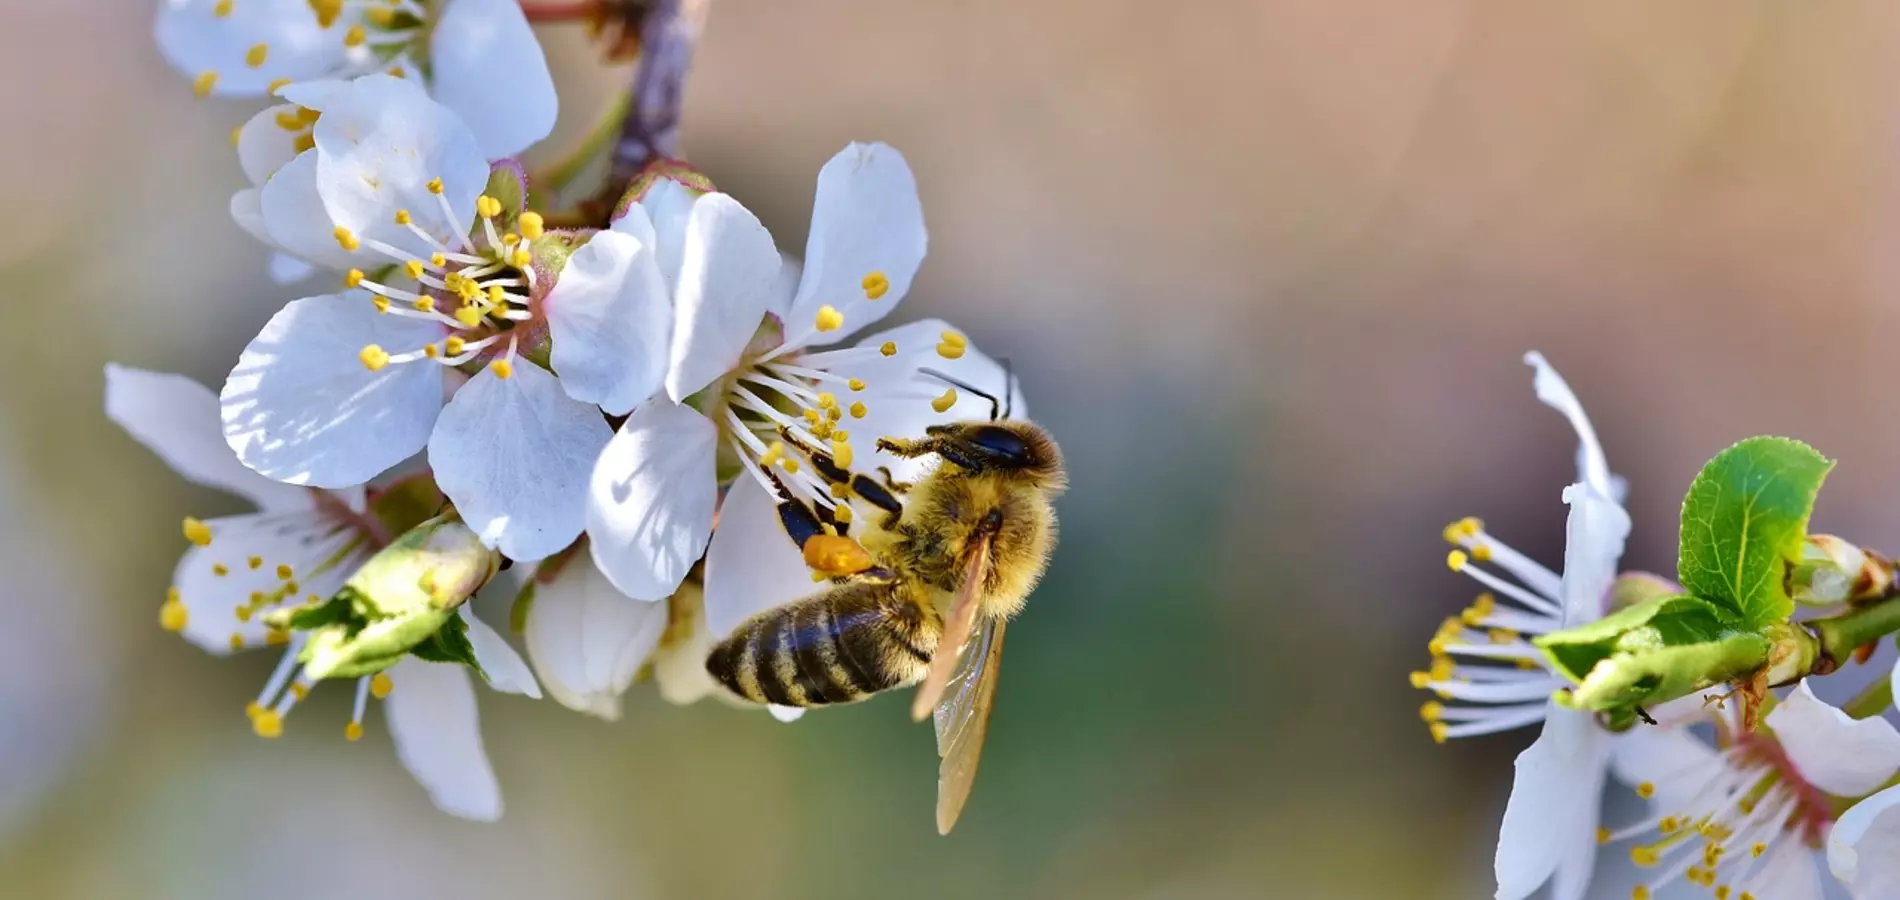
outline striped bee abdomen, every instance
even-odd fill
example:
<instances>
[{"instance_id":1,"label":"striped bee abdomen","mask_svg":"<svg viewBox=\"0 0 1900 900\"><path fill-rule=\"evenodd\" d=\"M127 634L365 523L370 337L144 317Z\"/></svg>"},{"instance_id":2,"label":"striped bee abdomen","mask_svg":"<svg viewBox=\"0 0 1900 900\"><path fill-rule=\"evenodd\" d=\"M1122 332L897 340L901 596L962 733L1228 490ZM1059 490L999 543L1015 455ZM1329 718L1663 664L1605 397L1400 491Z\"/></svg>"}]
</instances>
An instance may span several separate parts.
<instances>
[{"instance_id":1,"label":"striped bee abdomen","mask_svg":"<svg viewBox=\"0 0 1900 900\"><path fill-rule=\"evenodd\" d=\"M890 584L853 584L837 587L754 616L713 648L706 662L709 673L734 693L753 702L799 707L851 702L920 680L928 666L934 635L928 634L922 614L913 606L897 600Z\"/></svg>"}]
</instances>

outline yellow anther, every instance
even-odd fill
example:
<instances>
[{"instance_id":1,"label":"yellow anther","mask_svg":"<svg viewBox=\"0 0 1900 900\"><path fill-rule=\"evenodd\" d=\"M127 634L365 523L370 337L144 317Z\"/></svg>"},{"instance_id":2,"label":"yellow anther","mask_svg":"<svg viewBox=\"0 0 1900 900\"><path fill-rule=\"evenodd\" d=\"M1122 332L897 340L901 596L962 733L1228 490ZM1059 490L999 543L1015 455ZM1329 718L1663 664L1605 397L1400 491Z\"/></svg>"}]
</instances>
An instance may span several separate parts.
<instances>
[{"instance_id":1,"label":"yellow anther","mask_svg":"<svg viewBox=\"0 0 1900 900\"><path fill-rule=\"evenodd\" d=\"M835 441L845 442L850 440L849 432L834 427L831 437Z\"/></svg>"},{"instance_id":2,"label":"yellow anther","mask_svg":"<svg viewBox=\"0 0 1900 900\"><path fill-rule=\"evenodd\" d=\"M301 153L315 147L314 135L310 133L305 133L300 135L292 141L293 150L297 153Z\"/></svg>"},{"instance_id":3,"label":"yellow anther","mask_svg":"<svg viewBox=\"0 0 1900 900\"><path fill-rule=\"evenodd\" d=\"M795 458L788 458L783 463L783 468L787 473L796 474L800 468L800 462Z\"/></svg>"},{"instance_id":4,"label":"yellow anther","mask_svg":"<svg viewBox=\"0 0 1900 900\"><path fill-rule=\"evenodd\" d=\"M216 576L225 576L229 574L229 568L221 563L214 563L212 567L213 574Z\"/></svg>"},{"instance_id":5,"label":"yellow anther","mask_svg":"<svg viewBox=\"0 0 1900 900\"><path fill-rule=\"evenodd\" d=\"M825 305L820 308L815 317L815 328L821 332L829 332L841 328L844 323L844 317L834 306Z\"/></svg>"},{"instance_id":6,"label":"yellow anther","mask_svg":"<svg viewBox=\"0 0 1900 900\"><path fill-rule=\"evenodd\" d=\"M1768 845L1764 842L1757 842L1751 845L1750 850L1751 856L1755 858L1759 858L1766 852Z\"/></svg>"},{"instance_id":7,"label":"yellow anther","mask_svg":"<svg viewBox=\"0 0 1900 900\"><path fill-rule=\"evenodd\" d=\"M1441 656L1434 659L1428 673L1433 681L1448 681L1452 679L1455 673L1455 662L1448 657Z\"/></svg>"},{"instance_id":8,"label":"yellow anther","mask_svg":"<svg viewBox=\"0 0 1900 900\"><path fill-rule=\"evenodd\" d=\"M502 235L502 242L505 247L514 247L521 242L521 236L517 233L510 232Z\"/></svg>"},{"instance_id":9,"label":"yellow anther","mask_svg":"<svg viewBox=\"0 0 1900 900\"><path fill-rule=\"evenodd\" d=\"M1440 744L1444 744L1447 740L1449 736L1448 731L1448 726L1441 722L1435 722L1430 724L1429 731L1434 742Z\"/></svg>"},{"instance_id":10,"label":"yellow anther","mask_svg":"<svg viewBox=\"0 0 1900 900\"><path fill-rule=\"evenodd\" d=\"M1472 605L1460 613L1460 620L1466 625L1476 627L1485 619L1492 615L1495 610L1495 597L1487 592L1479 595L1474 601Z\"/></svg>"},{"instance_id":11,"label":"yellow anther","mask_svg":"<svg viewBox=\"0 0 1900 900\"><path fill-rule=\"evenodd\" d=\"M389 363L390 358L388 353L378 345L372 344L364 346L359 353L359 359L366 369L373 372L381 370Z\"/></svg>"},{"instance_id":12,"label":"yellow anther","mask_svg":"<svg viewBox=\"0 0 1900 900\"><path fill-rule=\"evenodd\" d=\"M273 739L281 736L283 728L282 716L274 710L265 709L258 712L255 716L251 717L254 732L258 737L266 739Z\"/></svg>"},{"instance_id":13,"label":"yellow anther","mask_svg":"<svg viewBox=\"0 0 1900 900\"><path fill-rule=\"evenodd\" d=\"M379 313L386 313L390 310L391 301L386 297L378 295L372 298L372 304Z\"/></svg>"},{"instance_id":14,"label":"yellow anther","mask_svg":"<svg viewBox=\"0 0 1900 900\"><path fill-rule=\"evenodd\" d=\"M480 308L472 306L464 306L456 310L454 316L459 323L465 327L473 328L479 325L483 318L483 313Z\"/></svg>"},{"instance_id":15,"label":"yellow anther","mask_svg":"<svg viewBox=\"0 0 1900 900\"><path fill-rule=\"evenodd\" d=\"M769 467L776 465L779 460L783 458L785 450L783 443L779 441L773 441L761 455L760 462L762 466Z\"/></svg>"},{"instance_id":16,"label":"yellow anther","mask_svg":"<svg viewBox=\"0 0 1900 900\"><path fill-rule=\"evenodd\" d=\"M1467 553L1461 550L1452 550L1447 557L1447 564L1451 571L1456 572L1462 571L1469 561L1469 557Z\"/></svg>"},{"instance_id":17,"label":"yellow anther","mask_svg":"<svg viewBox=\"0 0 1900 900\"><path fill-rule=\"evenodd\" d=\"M1641 885L1637 885L1631 892L1632 900L1651 900L1652 895L1650 890L1647 886Z\"/></svg>"},{"instance_id":18,"label":"yellow anther","mask_svg":"<svg viewBox=\"0 0 1900 900\"><path fill-rule=\"evenodd\" d=\"M1519 633L1511 629L1495 628L1488 631L1488 638L1492 644L1499 645L1511 644L1519 639Z\"/></svg>"},{"instance_id":19,"label":"yellow anther","mask_svg":"<svg viewBox=\"0 0 1900 900\"><path fill-rule=\"evenodd\" d=\"M299 702L307 698L309 693L309 687L301 682L293 682L290 686L290 692Z\"/></svg>"},{"instance_id":20,"label":"yellow anther","mask_svg":"<svg viewBox=\"0 0 1900 900\"><path fill-rule=\"evenodd\" d=\"M255 614L254 607L250 605L239 605L234 610L234 614L238 621L242 623L248 623Z\"/></svg>"},{"instance_id":21,"label":"yellow anther","mask_svg":"<svg viewBox=\"0 0 1900 900\"><path fill-rule=\"evenodd\" d=\"M412 302L413 308L419 311L435 311L435 299L428 295L422 295Z\"/></svg>"},{"instance_id":22,"label":"yellow anther","mask_svg":"<svg viewBox=\"0 0 1900 900\"><path fill-rule=\"evenodd\" d=\"M370 693L377 699L385 699L392 692L394 685L390 676L385 672L380 672L372 676L370 683Z\"/></svg>"},{"instance_id":23,"label":"yellow anther","mask_svg":"<svg viewBox=\"0 0 1900 900\"><path fill-rule=\"evenodd\" d=\"M823 415L814 409L806 409L801 413L808 423L815 426L823 420Z\"/></svg>"},{"instance_id":24,"label":"yellow anther","mask_svg":"<svg viewBox=\"0 0 1900 900\"><path fill-rule=\"evenodd\" d=\"M302 131L305 127L305 122L296 112L287 110L279 113L274 117L274 121L281 130L294 133Z\"/></svg>"},{"instance_id":25,"label":"yellow anther","mask_svg":"<svg viewBox=\"0 0 1900 900\"><path fill-rule=\"evenodd\" d=\"M1482 562L1490 561L1492 557L1492 546L1488 543L1475 543L1471 549L1471 554L1474 560Z\"/></svg>"},{"instance_id":26,"label":"yellow anther","mask_svg":"<svg viewBox=\"0 0 1900 900\"><path fill-rule=\"evenodd\" d=\"M204 522L194 517L186 517L183 521L183 533L187 540L198 546L208 546L212 540L212 532Z\"/></svg>"},{"instance_id":27,"label":"yellow anther","mask_svg":"<svg viewBox=\"0 0 1900 900\"><path fill-rule=\"evenodd\" d=\"M848 380L848 386L851 391L856 392L863 391L866 387L866 383L860 379L854 378Z\"/></svg>"},{"instance_id":28,"label":"yellow anther","mask_svg":"<svg viewBox=\"0 0 1900 900\"><path fill-rule=\"evenodd\" d=\"M410 278L419 280L425 274L426 270L425 264L420 260L413 259L405 262L404 267L405 272Z\"/></svg>"},{"instance_id":29,"label":"yellow anther","mask_svg":"<svg viewBox=\"0 0 1900 900\"><path fill-rule=\"evenodd\" d=\"M1646 867L1654 867L1660 863L1660 853L1658 848L1652 846L1638 845L1632 847L1630 854L1632 860L1637 866Z\"/></svg>"},{"instance_id":30,"label":"yellow anther","mask_svg":"<svg viewBox=\"0 0 1900 900\"><path fill-rule=\"evenodd\" d=\"M376 7L371 9L366 13L366 17L371 24L377 27L386 29L392 26L395 20L395 10L384 7Z\"/></svg>"},{"instance_id":31,"label":"yellow anther","mask_svg":"<svg viewBox=\"0 0 1900 900\"><path fill-rule=\"evenodd\" d=\"M287 564L279 564L275 570L277 576L280 580L289 581L293 579L294 575L294 571L293 567Z\"/></svg>"},{"instance_id":32,"label":"yellow anther","mask_svg":"<svg viewBox=\"0 0 1900 900\"><path fill-rule=\"evenodd\" d=\"M243 649L245 645L244 639L242 634L234 631L229 638L229 646L231 650L235 651Z\"/></svg>"},{"instance_id":33,"label":"yellow anther","mask_svg":"<svg viewBox=\"0 0 1900 900\"><path fill-rule=\"evenodd\" d=\"M853 463L853 449L851 445L842 440L833 440L831 444L831 451L833 459L837 466L848 469Z\"/></svg>"},{"instance_id":34,"label":"yellow anther","mask_svg":"<svg viewBox=\"0 0 1900 900\"><path fill-rule=\"evenodd\" d=\"M861 419L867 414L868 410L866 406L863 402L854 402L851 406L849 410L851 417Z\"/></svg>"},{"instance_id":35,"label":"yellow anther","mask_svg":"<svg viewBox=\"0 0 1900 900\"><path fill-rule=\"evenodd\" d=\"M189 611L179 597L177 589L173 588L170 592L168 598L161 606L159 617L160 624L163 629L170 632L181 632L189 623Z\"/></svg>"},{"instance_id":36,"label":"yellow anther","mask_svg":"<svg viewBox=\"0 0 1900 900\"><path fill-rule=\"evenodd\" d=\"M413 222L413 218L410 212L406 209L398 209L394 215L394 224L406 226Z\"/></svg>"},{"instance_id":37,"label":"yellow anther","mask_svg":"<svg viewBox=\"0 0 1900 900\"><path fill-rule=\"evenodd\" d=\"M832 423L836 423L843 418L844 412L840 407L833 405L826 410L826 416Z\"/></svg>"},{"instance_id":38,"label":"yellow anther","mask_svg":"<svg viewBox=\"0 0 1900 900\"><path fill-rule=\"evenodd\" d=\"M476 208L478 215L487 218L493 218L500 215L501 209L500 202L494 197L484 194L477 197Z\"/></svg>"},{"instance_id":39,"label":"yellow anther","mask_svg":"<svg viewBox=\"0 0 1900 900\"><path fill-rule=\"evenodd\" d=\"M881 355L887 357L891 357L896 354L898 349L896 344L892 341L886 341L879 347Z\"/></svg>"},{"instance_id":40,"label":"yellow anther","mask_svg":"<svg viewBox=\"0 0 1900 900\"><path fill-rule=\"evenodd\" d=\"M367 30L360 24L354 24L346 31L344 39L345 46L354 48L363 45L367 40Z\"/></svg>"},{"instance_id":41,"label":"yellow anther","mask_svg":"<svg viewBox=\"0 0 1900 900\"><path fill-rule=\"evenodd\" d=\"M1599 825L1596 830L1596 841L1598 845L1604 845L1609 843L1612 837L1612 833L1610 829Z\"/></svg>"},{"instance_id":42,"label":"yellow anther","mask_svg":"<svg viewBox=\"0 0 1900 900\"><path fill-rule=\"evenodd\" d=\"M513 371L513 367L510 360L504 358L502 359L497 359L491 364L491 368L497 378L502 380L506 380L512 377Z\"/></svg>"},{"instance_id":43,"label":"yellow anther","mask_svg":"<svg viewBox=\"0 0 1900 900\"><path fill-rule=\"evenodd\" d=\"M346 725L345 732L345 737L347 741L354 742L360 740L364 733L363 725L359 722L352 721Z\"/></svg>"},{"instance_id":44,"label":"yellow anther","mask_svg":"<svg viewBox=\"0 0 1900 900\"><path fill-rule=\"evenodd\" d=\"M530 211L522 213L518 219L517 226L522 237L527 240L531 241L539 239L545 232L545 221L541 214Z\"/></svg>"},{"instance_id":45,"label":"yellow anther","mask_svg":"<svg viewBox=\"0 0 1900 900\"><path fill-rule=\"evenodd\" d=\"M341 13L343 5L343 0L309 0L309 4L316 15L318 23L321 28L327 29L334 25Z\"/></svg>"},{"instance_id":46,"label":"yellow anther","mask_svg":"<svg viewBox=\"0 0 1900 900\"><path fill-rule=\"evenodd\" d=\"M1413 688L1422 690L1428 688L1432 681L1431 674L1426 671L1415 671L1410 673L1409 678L1410 683Z\"/></svg>"},{"instance_id":47,"label":"yellow anther","mask_svg":"<svg viewBox=\"0 0 1900 900\"><path fill-rule=\"evenodd\" d=\"M367 275L361 269L349 269L344 280L344 287L347 289L354 289L361 285Z\"/></svg>"},{"instance_id":48,"label":"yellow anther","mask_svg":"<svg viewBox=\"0 0 1900 900\"><path fill-rule=\"evenodd\" d=\"M431 193L439 195L443 193L444 187L442 179L438 177L431 180L427 183L427 188Z\"/></svg>"},{"instance_id":49,"label":"yellow anther","mask_svg":"<svg viewBox=\"0 0 1900 900\"><path fill-rule=\"evenodd\" d=\"M287 86L292 83L292 79L288 78L276 78L267 84L267 94L276 95L282 88ZM310 120L314 122L314 117Z\"/></svg>"},{"instance_id":50,"label":"yellow anther","mask_svg":"<svg viewBox=\"0 0 1900 900\"><path fill-rule=\"evenodd\" d=\"M1638 784L1635 789L1638 796L1644 799L1652 799L1656 790L1654 783L1645 781Z\"/></svg>"},{"instance_id":51,"label":"yellow anther","mask_svg":"<svg viewBox=\"0 0 1900 900\"><path fill-rule=\"evenodd\" d=\"M207 97L214 89L218 79L218 75L216 71L207 70L199 74L194 80L192 86L195 96L202 98Z\"/></svg>"},{"instance_id":52,"label":"yellow anther","mask_svg":"<svg viewBox=\"0 0 1900 900\"><path fill-rule=\"evenodd\" d=\"M229 141L234 148L240 145L243 131L242 126L237 126L232 129L229 134Z\"/></svg>"},{"instance_id":53,"label":"yellow anther","mask_svg":"<svg viewBox=\"0 0 1900 900\"><path fill-rule=\"evenodd\" d=\"M447 264L447 259L443 252L437 251L431 255L429 262L430 266L437 269L445 268Z\"/></svg>"},{"instance_id":54,"label":"yellow anther","mask_svg":"<svg viewBox=\"0 0 1900 900\"><path fill-rule=\"evenodd\" d=\"M813 436L821 440L826 440L831 438L833 434L833 426L831 420L825 419L812 425L811 429Z\"/></svg>"},{"instance_id":55,"label":"yellow anther","mask_svg":"<svg viewBox=\"0 0 1900 900\"><path fill-rule=\"evenodd\" d=\"M861 286L868 300L878 300L888 292L890 286L888 278L880 271L872 271L862 278Z\"/></svg>"},{"instance_id":56,"label":"yellow anther","mask_svg":"<svg viewBox=\"0 0 1900 900\"><path fill-rule=\"evenodd\" d=\"M213 9L213 16L221 18L230 16L234 7L234 0L218 0Z\"/></svg>"},{"instance_id":57,"label":"yellow anther","mask_svg":"<svg viewBox=\"0 0 1900 900\"><path fill-rule=\"evenodd\" d=\"M1671 816L1669 817L1664 817L1660 822L1658 827L1661 834L1669 836L1679 832L1685 823L1675 817Z\"/></svg>"},{"instance_id":58,"label":"yellow anther","mask_svg":"<svg viewBox=\"0 0 1900 900\"><path fill-rule=\"evenodd\" d=\"M246 704L245 711L247 718L254 719L262 713L264 709L257 701L253 700Z\"/></svg>"},{"instance_id":59,"label":"yellow anther","mask_svg":"<svg viewBox=\"0 0 1900 900\"><path fill-rule=\"evenodd\" d=\"M1743 891L1737 900L1757 900L1752 893L1747 891Z\"/></svg>"},{"instance_id":60,"label":"yellow anther","mask_svg":"<svg viewBox=\"0 0 1900 900\"><path fill-rule=\"evenodd\" d=\"M946 330L941 333L940 338L942 343L959 347L963 347L967 346L967 338L960 333L953 330Z\"/></svg>"},{"instance_id":61,"label":"yellow anther","mask_svg":"<svg viewBox=\"0 0 1900 900\"><path fill-rule=\"evenodd\" d=\"M438 358L440 354L440 349L434 344L426 344L422 349L425 358L432 359Z\"/></svg>"},{"instance_id":62,"label":"yellow anther","mask_svg":"<svg viewBox=\"0 0 1900 900\"><path fill-rule=\"evenodd\" d=\"M255 69L264 65L267 59L269 48L266 43L258 43L248 48L245 58L246 65Z\"/></svg>"},{"instance_id":63,"label":"yellow anther","mask_svg":"<svg viewBox=\"0 0 1900 900\"><path fill-rule=\"evenodd\" d=\"M499 285L490 285L486 290L486 295L488 302L495 306L499 307L505 304L507 299L504 289Z\"/></svg>"},{"instance_id":64,"label":"yellow anther","mask_svg":"<svg viewBox=\"0 0 1900 900\"><path fill-rule=\"evenodd\" d=\"M1720 885L1715 888L1713 893L1716 900L1728 900L1731 894L1731 887L1728 885Z\"/></svg>"},{"instance_id":65,"label":"yellow anther","mask_svg":"<svg viewBox=\"0 0 1900 900\"><path fill-rule=\"evenodd\" d=\"M343 250L352 252L360 248L360 241L349 228L342 226L336 226L333 233L334 238Z\"/></svg>"},{"instance_id":66,"label":"yellow anther","mask_svg":"<svg viewBox=\"0 0 1900 900\"><path fill-rule=\"evenodd\" d=\"M1424 722L1436 722L1442 720L1444 705L1434 700L1421 705L1419 715Z\"/></svg>"},{"instance_id":67,"label":"yellow anther","mask_svg":"<svg viewBox=\"0 0 1900 900\"><path fill-rule=\"evenodd\" d=\"M956 345L946 342L938 344L935 350L939 356L947 360L955 360L961 358L967 350L967 347L963 345Z\"/></svg>"},{"instance_id":68,"label":"yellow anther","mask_svg":"<svg viewBox=\"0 0 1900 900\"><path fill-rule=\"evenodd\" d=\"M833 516L834 520L841 524L848 524L852 522L854 517L852 511L852 507L844 504L839 504L833 511Z\"/></svg>"},{"instance_id":69,"label":"yellow anther","mask_svg":"<svg viewBox=\"0 0 1900 900\"><path fill-rule=\"evenodd\" d=\"M290 641L290 635L289 631L280 629L271 629L266 632L266 645L272 647L280 647L288 645Z\"/></svg>"},{"instance_id":70,"label":"yellow anther","mask_svg":"<svg viewBox=\"0 0 1900 900\"><path fill-rule=\"evenodd\" d=\"M464 351L465 341L463 338L456 336L449 336L443 343L443 352L449 356L458 356Z\"/></svg>"},{"instance_id":71,"label":"yellow anther","mask_svg":"<svg viewBox=\"0 0 1900 900\"><path fill-rule=\"evenodd\" d=\"M958 402L958 396L955 388L949 388L940 396L931 401L931 407L938 413L946 413Z\"/></svg>"},{"instance_id":72,"label":"yellow anther","mask_svg":"<svg viewBox=\"0 0 1900 900\"><path fill-rule=\"evenodd\" d=\"M849 486L843 483L834 483L829 486L828 491L829 495L834 498L840 500L847 500L850 495L850 490Z\"/></svg>"},{"instance_id":73,"label":"yellow anther","mask_svg":"<svg viewBox=\"0 0 1900 900\"><path fill-rule=\"evenodd\" d=\"M525 247L519 247L510 255L509 262L514 268L521 269L526 269L532 264L532 255L530 250Z\"/></svg>"}]
</instances>

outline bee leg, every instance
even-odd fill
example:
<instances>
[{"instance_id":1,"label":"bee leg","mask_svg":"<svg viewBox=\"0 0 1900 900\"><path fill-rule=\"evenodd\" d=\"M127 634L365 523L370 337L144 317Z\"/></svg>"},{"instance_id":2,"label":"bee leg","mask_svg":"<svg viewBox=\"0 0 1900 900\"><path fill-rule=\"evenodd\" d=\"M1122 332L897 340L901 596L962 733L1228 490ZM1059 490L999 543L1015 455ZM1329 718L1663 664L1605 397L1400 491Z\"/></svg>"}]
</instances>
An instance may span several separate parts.
<instances>
[{"instance_id":1,"label":"bee leg","mask_svg":"<svg viewBox=\"0 0 1900 900\"><path fill-rule=\"evenodd\" d=\"M885 437L879 438L876 443L877 448L902 458L916 458L934 454L962 468L973 470L983 469L982 461L966 452L964 443L935 436L915 440Z\"/></svg>"},{"instance_id":2,"label":"bee leg","mask_svg":"<svg viewBox=\"0 0 1900 900\"><path fill-rule=\"evenodd\" d=\"M796 546L802 549L807 541L817 535L833 533L826 526L836 529L838 525L830 511L806 502L798 498L770 467L763 469L773 484L779 499L777 509L781 523Z\"/></svg>"},{"instance_id":3,"label":"bee leg","mask_svg":"<svg viewBox=\"0 0 1900 900\"><path fill-rule=\"evenodd\" d=\"M908 493L914 487L914 483L897 481L888 466L880 466L876 469L882 476L882 484L893 493L898 494Z\"/></svg>"}]
</instances>

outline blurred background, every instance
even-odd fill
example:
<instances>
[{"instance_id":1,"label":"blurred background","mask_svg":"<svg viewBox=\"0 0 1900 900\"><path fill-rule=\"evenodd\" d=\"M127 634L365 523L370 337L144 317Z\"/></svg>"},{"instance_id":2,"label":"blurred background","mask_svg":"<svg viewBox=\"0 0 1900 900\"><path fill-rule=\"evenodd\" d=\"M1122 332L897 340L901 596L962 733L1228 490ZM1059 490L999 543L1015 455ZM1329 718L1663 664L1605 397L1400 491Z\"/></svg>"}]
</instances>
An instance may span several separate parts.
<instances>
[{"instance_id":1,"label":"blurred background","mask_svg":"<svg viewBox=\"0 0 1900 900\"><path fill-rule=\"evenodd\" d=\"M237 501L189 489L99 412L106 360L221 380L241 346L294 291L267 282L264 253L227 219L226 199L243 181L226 138L252 105L196 101L151 45L152 0L10 1L0 12L0 180L14 223L0 249L9 339L0 371L0 897L725 897L1488 898L1492 845L1523 732L1435 747L1406 680L1435 624L1474 591L1444 568L1440 526L1468 513L1535 558L1559 562L1574 438L1532 395L1522 352L1540 348L1577 388L1631 492L1630 568L1672 569L1679 497L1701 462L1734 439L1762 432L1799 435L1838 460L1816 526L1900 550L1900 421L1886 406L1900 289L1900 9L1882 0L1520 3L1503 0L1228 0L1179 5L1127 0L716 0L688 94L685 153L763 217L785 247L801 247L817 167L848 140L886 140L903 149L919 177L932 232L931 255L900 317L946 316L1018 367L1037 417L1062 440L1073 474L1059 555L1013 636L981 779L957 833L935 836L933 740L890 699L781 724L714 705L674 709L638 687L613 725L519 697L483 695L484 729L509 807L501 825L475 826L439 815L394 759L378 719L360 744L341 741L348 691L321 691L278 742L256 741L241 713L271 661L211 659L156 627L184 516L232 513ZM571 136L626 74L599 70L577 26L547 28ZM1627 897L1629 876L1614 858L1603 865L1598 896Z\"/></svg>"}]
</instances>

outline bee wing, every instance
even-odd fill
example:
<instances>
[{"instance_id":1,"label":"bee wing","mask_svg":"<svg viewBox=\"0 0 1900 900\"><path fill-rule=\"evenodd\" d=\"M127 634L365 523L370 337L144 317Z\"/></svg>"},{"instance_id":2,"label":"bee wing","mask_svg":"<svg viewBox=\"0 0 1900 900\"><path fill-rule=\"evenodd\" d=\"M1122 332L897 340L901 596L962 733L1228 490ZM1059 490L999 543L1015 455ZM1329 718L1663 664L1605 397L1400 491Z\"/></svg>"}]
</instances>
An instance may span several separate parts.
<instances>
[{"instance_id":1,"label":"bee wing","mask_svg":"<svg viewBox=\"0 0 1900 900\"><path fill-rule=\"evenodd\" d=\"M1007 620L991 619L986 622L951 682L947 697L935 710L935 724L940 762L937 821L940 834L948 834L958 819L972 789L987 731L987 722L993 707Z\"/></svg>"},{"instance_id":2,"label":"bee wing","mask_svg":"<svg viewBox=\"0 0 1900 900\"><path fill-rule=\"evenodd\" d=\"M914 721L922 721L939 702L967 643L974 620L979 589L988 567L989 541L986 536L976 542L935 650L927 673L914 696L911 712Z\"/></svg>"}]
</instances>

